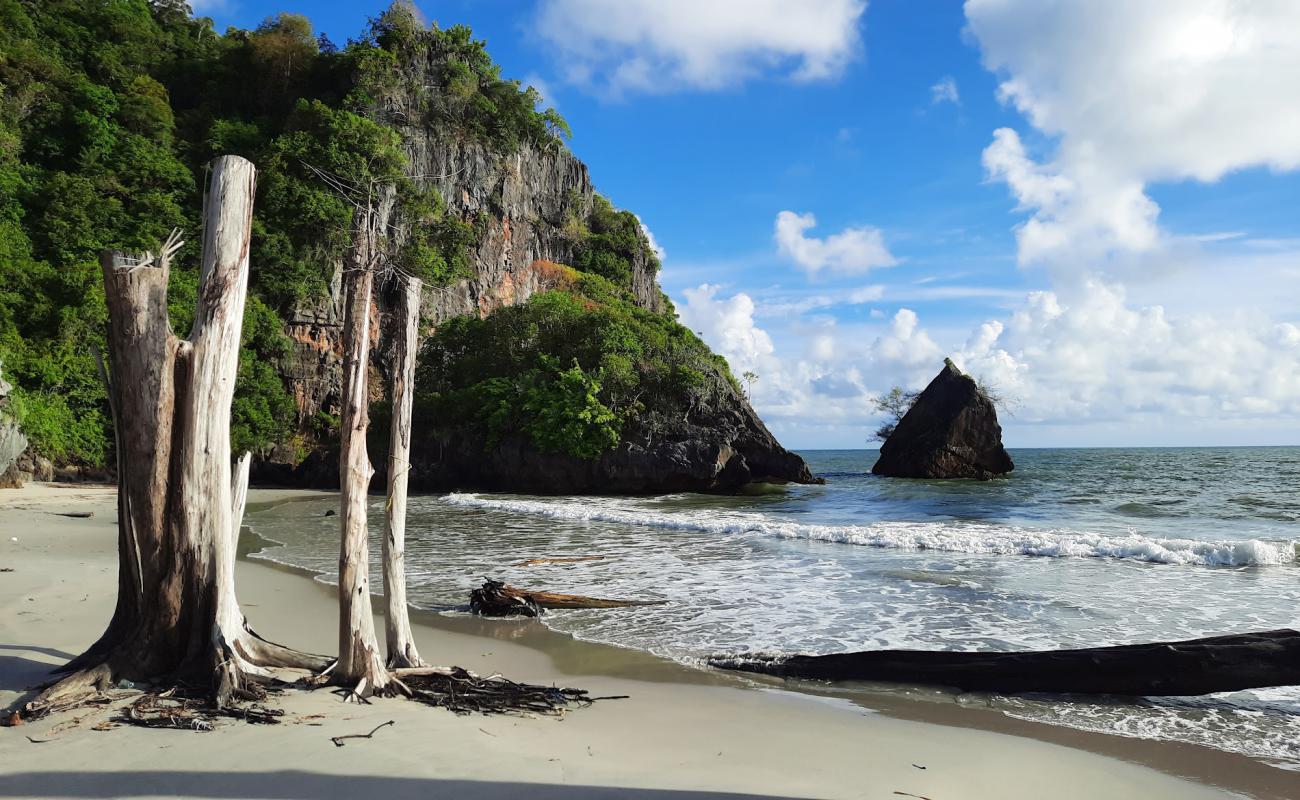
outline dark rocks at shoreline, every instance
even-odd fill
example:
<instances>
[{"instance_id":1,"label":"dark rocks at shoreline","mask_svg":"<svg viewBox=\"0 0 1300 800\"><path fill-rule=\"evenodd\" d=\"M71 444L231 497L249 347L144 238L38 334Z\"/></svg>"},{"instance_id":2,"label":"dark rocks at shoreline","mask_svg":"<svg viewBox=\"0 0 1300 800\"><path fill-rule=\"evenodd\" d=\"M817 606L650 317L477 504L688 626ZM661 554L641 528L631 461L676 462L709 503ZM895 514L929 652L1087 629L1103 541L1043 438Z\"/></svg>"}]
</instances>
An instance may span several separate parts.
<instances>
[{"instance_id":1,"label":"dark rocks at shoreline","mask_svg":"<svg viewBox=\"0 0 1300 800\"><path fill-rule=\"evenodd\" d=\"M971 377L963 373L947 359L944 367L925 389L880 448L880 455L872 470L874 474L892 477L919 478L964 478L986 480L1012 471L1015 465L1002 444L1000 427L993 402Z\"/></svg>"},{"instance_id":2,"label":"dark rocks at shoreline","mask_svg":"<svg viewBox=\"0 0 1300 800\"><path fill-rule=\"evenodd\" d=\"M621 444L592 461L541 451L525 438L510 438L488 449L481 438L456 431L440 431L419 437L413 453L412 487L418 490L476 489L547 494L656 494L686 491L732 493L752 484L821 483L801 457L781 446L742 397L734 404L703 416L630 431Z\"/></svg>"}]
</instances>

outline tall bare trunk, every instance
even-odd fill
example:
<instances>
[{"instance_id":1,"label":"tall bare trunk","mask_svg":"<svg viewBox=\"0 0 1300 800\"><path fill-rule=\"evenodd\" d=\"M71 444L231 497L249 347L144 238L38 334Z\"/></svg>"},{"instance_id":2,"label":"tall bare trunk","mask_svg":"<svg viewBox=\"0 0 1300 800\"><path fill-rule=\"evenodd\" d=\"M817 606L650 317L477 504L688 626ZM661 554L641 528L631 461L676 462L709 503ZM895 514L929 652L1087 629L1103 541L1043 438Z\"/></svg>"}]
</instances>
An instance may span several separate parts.
<instances>
[{"instance_id":1,"label":"tall bare trunk","mask_svg":"<svg viewBox=\"0 0 1300 800\"><path fill-rule=\"evenodd\" d=\"M410 276L400 276L398 286L394 328L395 334L391 387L392 420L387 475L387 502L386 531L383 543L383 571L385 595L385 619L388 666L394 668L423 666L412 635L407 604L404 553L407 494L409 476L413 397L421 287L421 280Z\"/></svg>"},{"instance_id":2,"label":"tall bare trunk","mask_svg":"<svg viewBox=\"0 0 1300 800\"><path fill-rule=\"evenodd\" d=\"M368 375L370 340L370 318L376 238L376 216L372 207L367 206L355 212L353 241L346 273L343 396L340 457L341 537L339 568L339 660L332 679L341 684L355 687L355 694L363 698L376 691L385 691L389 681L376 637L369 587L369 560L367 514L367 493L373 471L367 455L368 403Z\"/></svg>"},{"instance_id":3,"label":"tall bare trunk","mask_svg":"<svg viewBox=\"0 0 1300 800\"><path fill-rule=\"evenodd\" d=\"M105 253L102 260L109 317L110 391L119 459L119 597L113 618L99 640L64 669L74 673L28 704L27 713L38 713L74 703L118 680L189 679L209 683L219 704L243 695L249 682L266 678L262 665L250 659L252 635L245 628L234 593L233 568L235 533L238 529L231 470L229 424L248 274L248 250L255 179L253 164L235 156L214 161L208 198L197 314L188 340L174 336L167 317L167 285L171 257L180 245L174 234L157 256Z\"/></svg>"}]
</instances>

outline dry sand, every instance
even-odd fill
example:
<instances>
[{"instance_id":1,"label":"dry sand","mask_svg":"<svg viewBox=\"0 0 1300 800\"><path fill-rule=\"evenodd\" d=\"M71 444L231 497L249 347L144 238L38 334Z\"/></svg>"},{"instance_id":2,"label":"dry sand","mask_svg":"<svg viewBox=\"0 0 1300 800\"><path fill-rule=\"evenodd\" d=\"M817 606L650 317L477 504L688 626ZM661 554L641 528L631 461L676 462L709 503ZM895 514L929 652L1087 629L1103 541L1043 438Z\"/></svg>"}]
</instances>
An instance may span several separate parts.
<instances>
[{"instance_id":1,"label":"dry sand","mask_svg":"<svg viewBox=\"0 0 1300 800\"><path fill-rule=\"evenodd\" d=\"M18 797L527 798L907 798L1144 798L1300 797L1300 775L1204 750L1079 735L1026 723L1014 735L977 729L989 721L954 705L900 700L828 700L664 662L647 655L582 643L547 631L537 624L420 617L415 635L425 659L532 682L580 686L596 695L629 695L631 699L603 702L560 718L460 716L396 699L347 706L327 691L290 691L276 702L288 712L281 726L225 724L212 732L155 731L128 727L91 730L111 714L106 710L84 710L0 731L0 798ZM0 493L0 570L0 614L0 708L20 700L27 688L97 638L112 612L116 577L114 490L107 487L35 486ZM245 560L238 572L240 598L253 627L268 638L317 652L332 652L336 646L333 590L282 569ZM389 719L397 723L337 748L329 737L366 732ZM253 491L252 503L284 499L285 492ZM55 516L58 511L94 511L89 520ZM1049 734L1069 747L1032 738Z\"/></svg>"}]
</instances>

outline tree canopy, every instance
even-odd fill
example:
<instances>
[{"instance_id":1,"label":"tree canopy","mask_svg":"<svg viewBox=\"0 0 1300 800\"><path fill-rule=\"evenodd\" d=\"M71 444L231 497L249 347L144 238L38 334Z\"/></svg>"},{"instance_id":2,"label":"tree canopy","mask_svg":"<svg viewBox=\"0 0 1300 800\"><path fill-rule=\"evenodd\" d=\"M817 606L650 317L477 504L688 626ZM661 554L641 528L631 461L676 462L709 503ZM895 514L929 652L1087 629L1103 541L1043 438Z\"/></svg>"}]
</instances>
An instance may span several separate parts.
<instances>
[{"instance_id":1,"label":"tree canopy","mask_svg":"<svg viewBox=\"0 0 1300 800\"><path fill-rule=\"evenodd\" d=\"M614 447L632 426L644 430L675 421L700 409L727 402L739 391L724 359L712 353L693 333L670 317L634 306L625 290L602 276L558 266L563 276L557 289L535 295L525 304L498 309L485 318L461 317L443 324L427 344L422 357L418 399L423 417L439 427L478 430L489 446L510 436L526 436L539 449L589 460Z\"/></svg>"},{"instance_id":2,"label":"tree canopy","mask_svg":"<svg viewBox=\"0 0 1300 800\"><path fill-rule=\"evenodd\" d=\"M0 357L16 386L14 407L37 450L60 461L102 465L109 455L108 407L89 346L103 343L106 318L98 254L103 249L154 250L172 228L185 230L189 244L176 256L169 292L175 328L186 329L195 302L197 235L206 164L217 154L243 155L260 166L252 246L254 266L234 413L238 446L261 451L286 439L293 402L275 366L287 350L283 322L295 307L321 298L328 289L332 267L345 246L350 213L346 198L320 178L323 170L350 187L385 181L395 185L402 213L419 224L397 260L402 267L437 285L467 275L476 222L449 215L440 197L405 180L399 132L376 120L375 104L410 76L395 67L400 57L433 59L442 81L419 122L505 150L530 142L551 147L568 128L552 110L538 111L536 93L500 76L499 69L466 27L425 28L407 5L395 4L343 49L316 35L307 17L282 12L251 30L214 31L211 19L193 18L180 0L120 0L92 4L78 0L0 0L0 183Z\"/></svg>"}]
</instances>

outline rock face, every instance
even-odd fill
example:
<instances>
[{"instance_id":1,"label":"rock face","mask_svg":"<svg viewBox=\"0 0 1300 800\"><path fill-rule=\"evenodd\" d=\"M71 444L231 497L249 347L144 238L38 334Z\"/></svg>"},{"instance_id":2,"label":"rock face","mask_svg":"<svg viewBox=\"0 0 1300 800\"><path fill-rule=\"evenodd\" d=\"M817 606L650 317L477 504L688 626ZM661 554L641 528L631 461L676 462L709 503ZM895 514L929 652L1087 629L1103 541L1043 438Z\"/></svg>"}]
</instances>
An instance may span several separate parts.
<instances>
[{"instance_id":1,"label":"rock face","mask_svg":"<svg viewBox=\"0 0 1300 800\"><path fill-rule=\"evenodd\" d=\"M683 491L733 492L756 483L823 483L822 479L814 477L801 457L782 448L744 399L738 396L733 406L650 432L644 428L631 430L620 445L591 462L559 454L542 452L524 439L511 439L486 450L483 439L442 432L434 446L427 446L413 456L412 486L428 491L464 488L546 494L594 493L655 494Z\"/></svg>"},{"instance_id":2,"label":"rock face","mask_svg":"<svg viewBox=\"0 0 1300 800\"><path fill-rule=\"evenodd\" d=\"M471 253L474 275L445 287L425 287L421 320L434 327L449 319L466 314L485 315L498 308L524 302L535 293L553 288L559 276L548 265L572 261L575 242L564 234L565 215L571 212L589 214L595 193L586 166L562 147L542 149L525 143L512 155L497 154L477 143L445 138L428 129L399 126L413 174L435 176L424 181L438 190L451 214L462 219L482 219L486 229ZM294 309L285 331L293 341L293 351L282 370L298 405L299 426L305 429L319 412L337 416L341 391L342 321L342 260L334 264L330 296ZM663 311L664 303L652 265L643 261L633 264L633 288L638 304L650 310ZM386 352L374 354L381 365L386 362Z\"/></svg>"},{"instance_id":3,"label":"rock face","mask_svg":"<svg viewBox=\"0 0 1300 800\"><path fill-rule=\"evenodd\" d=\"M0 488L20 488L23 484L19 466L17 462L27 447L28 442L15 421L5 414L5 410L12 387L0 376Z\"/></svg>"},{"instance_id":4,"label":"rock face","mask_svg":"<svg viewBox=\"0 0 1300 800\"><path fill-rule=\"evenodd\" d=\"M983 480L1010 472L1015 466L1002 444L1000 428L993 403L979 388L975 381L947 360L944 368L929 384L881 447L879 458L872 469L872 473L892 477L921 478L970 478Z\"/></svg>"}]
</instances>

